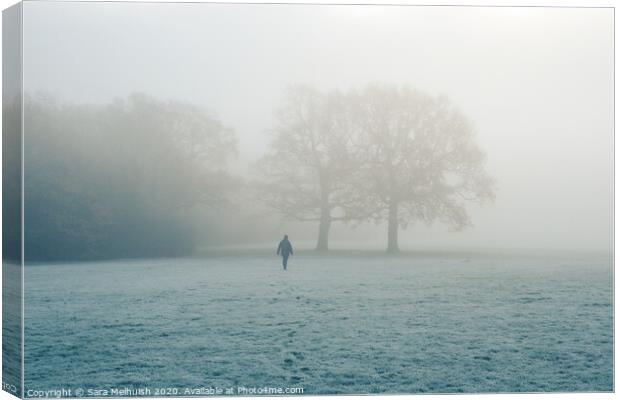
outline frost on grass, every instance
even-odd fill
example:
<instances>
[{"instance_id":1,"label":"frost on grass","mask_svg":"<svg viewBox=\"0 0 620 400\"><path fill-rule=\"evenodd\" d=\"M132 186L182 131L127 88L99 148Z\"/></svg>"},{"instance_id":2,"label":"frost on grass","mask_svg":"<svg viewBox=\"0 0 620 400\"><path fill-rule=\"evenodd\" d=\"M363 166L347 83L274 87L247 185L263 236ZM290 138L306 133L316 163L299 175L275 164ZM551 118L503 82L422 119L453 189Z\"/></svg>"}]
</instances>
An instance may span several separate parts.
<instances>
[{"instance_id":1,"label":"frost on grass","mask_svg":"<svg viewBox=\"0 0 620 400\"><path fill-rule=\"evenodd\" d=\"M613 389L612 367L612 263L610 258L528 257L385 257L298 256L291 260L288 272L281 271L277 257L227 257L199 259L122 261L101 263L26 266L26 388L39 389L63 387L160 387L247 386L304 387L305 394L362 393L609 391Z\"/></svg>"}]
</instances>

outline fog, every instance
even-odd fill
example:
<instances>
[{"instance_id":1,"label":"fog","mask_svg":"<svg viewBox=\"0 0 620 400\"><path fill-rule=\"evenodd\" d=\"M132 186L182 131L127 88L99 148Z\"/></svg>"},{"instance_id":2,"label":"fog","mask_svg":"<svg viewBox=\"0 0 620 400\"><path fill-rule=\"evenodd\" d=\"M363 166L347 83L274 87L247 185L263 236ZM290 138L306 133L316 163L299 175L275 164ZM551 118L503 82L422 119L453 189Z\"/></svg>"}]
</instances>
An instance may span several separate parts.
<instances>
[{"instance_id":1,"label":"fog","mask_svg":"<svg viewBox=\"0 0 620 400\"><path fill-rule=\"evenodd\" d=\"M127 3L60 3L28 2L24 4L24 89L32 106L25 114L27 163L25 181L46 169L43 138L74 139L83 135L80 144L61 143L56 150L58 159L70 160L77 154L96 154L101 142L89 141L88 137L122 142L125 149L139 158L143 147L156 127L140 125L145 118L111 127L101 115L114 104L141 95L156 110L194 110L199 121L211 121L233 135L236 149L205 172L225 175L224 182L234 184L224 205L209 199L183 214L188 227L188 248L232 244L259 245L277 242L283 233L290 233L292 241L311 248L315 244L319 223L296 221L260 202L254 188L258 161L272 149L278 125L278 110L285 106L287 91L302 84L321 93L341 93L346 97L372 86L392 88L410 87L436 98L446 98L471 124L474 143L486 156L483 169L494 182L493 199L467 204L470 225L457 230L447 221L413 222L398 231L401 249L464 249L495 248L612 250L613 225L613 9L576 8L424 7ZM331 227L330 246L336 248L385 248L387 221L373 218L345 225L335 220ZM154 185L150 193L173 191L178 197L191 196L184 187L200 178L168 168L171 184ZM102 165L115 165L117 152L98 158ZM76 178L72 184L93 183L92 174ZM101 199L106 189L94 184L92 191ZM181 245L177 250L157 255L175 255L188 249ZM211 192L224 193L222 186L206 186ZM163 221L144 230L166 229ZM35 140L29 141L30 126L36 126ZM134 180L122 192L133 194ZM154 208L154 213L167 214L166 208ZM37 258L55 257L43 251ZM158 165L157 156L145 165ZM125 132L113 139L110 132ZM124 120L115 113L110 120ZM89 253L83 256L106 257Z\"/></svg>"}]
</instances>

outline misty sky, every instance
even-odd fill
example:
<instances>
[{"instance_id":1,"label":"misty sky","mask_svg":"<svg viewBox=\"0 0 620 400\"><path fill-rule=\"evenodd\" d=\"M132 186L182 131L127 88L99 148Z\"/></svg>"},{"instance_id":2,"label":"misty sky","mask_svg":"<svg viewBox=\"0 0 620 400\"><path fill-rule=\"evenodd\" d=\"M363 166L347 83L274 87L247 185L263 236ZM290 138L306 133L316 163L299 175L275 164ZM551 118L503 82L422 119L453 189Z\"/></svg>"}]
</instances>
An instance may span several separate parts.
<instances>
[{"instance_id":1,"label":"misty sky","mask_svg":"<svg viewBox=\"0 0 620 400\"><path fill-rule=\"evenodd\" d=\"M235 170L241 173L266 150L274 113L288 84L305 83L324 90L358 87L370 83L408 84L434 94L446 94L477 127L479 145L488 153L488 169L498 182L496 203L470 209L474 227L454 234L444 226L418 226L401 233L401 247L425 246L611 249L613 226L613 9L441 7L335 6L130 3L24 3L24 85L27 93L43 92L62 101L99 103L140 91L159 98L179 100L203 106L236 131L241 152ZM349 234L337 228L332 239L344 241L351 237L383 247L385 226L368 225Z\"/></svg>"}]
</instances>

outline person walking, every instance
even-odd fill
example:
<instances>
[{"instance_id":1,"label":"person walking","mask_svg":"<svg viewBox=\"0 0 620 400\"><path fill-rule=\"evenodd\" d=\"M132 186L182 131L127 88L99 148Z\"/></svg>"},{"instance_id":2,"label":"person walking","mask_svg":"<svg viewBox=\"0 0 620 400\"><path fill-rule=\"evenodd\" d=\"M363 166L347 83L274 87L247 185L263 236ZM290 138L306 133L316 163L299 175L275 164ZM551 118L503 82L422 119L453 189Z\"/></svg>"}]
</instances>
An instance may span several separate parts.
<instances>
[{"instance_id":1,"label":"person walking","mask_svg":"<svg viewBox=\"0 0 620 400\"><path fill-rule=\"evenodd\" d=\"M283 269L287 271L287 265L289 256L294 254L293 253L293 249L291 244L288 238L288 235L284 235L284 237L280 242L277 249L277 255L281 255L282 257L282 261Z\"/></svg>"}]
</instances>

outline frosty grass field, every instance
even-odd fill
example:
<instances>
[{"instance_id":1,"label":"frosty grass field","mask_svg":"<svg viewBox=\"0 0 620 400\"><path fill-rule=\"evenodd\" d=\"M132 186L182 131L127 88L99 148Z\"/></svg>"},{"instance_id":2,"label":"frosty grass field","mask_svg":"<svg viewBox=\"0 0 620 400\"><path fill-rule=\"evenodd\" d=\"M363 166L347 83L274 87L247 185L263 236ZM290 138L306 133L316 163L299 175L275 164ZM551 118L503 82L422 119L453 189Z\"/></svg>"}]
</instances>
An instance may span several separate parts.
<instances>
[{"instance_id":1,"label":"frosty grass field","mask_svg":"<svg viewBox=\"0 0 620 400\"><path fill-rule=\"evenodd\" d=\"M210 257L199 259L139 260L26 266L25 339L25 388L36 390L63 388L164 387L189 388L212 387L302 387L305 394L359 393L613 391L612 328L612 256L429 254L389 257L373 254L319 256L302 254L291 259L288 272L283 272L276 256L258 255Z\"/></svg>"}]
</instances>

